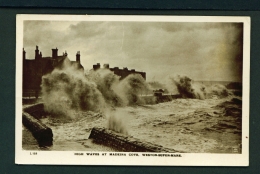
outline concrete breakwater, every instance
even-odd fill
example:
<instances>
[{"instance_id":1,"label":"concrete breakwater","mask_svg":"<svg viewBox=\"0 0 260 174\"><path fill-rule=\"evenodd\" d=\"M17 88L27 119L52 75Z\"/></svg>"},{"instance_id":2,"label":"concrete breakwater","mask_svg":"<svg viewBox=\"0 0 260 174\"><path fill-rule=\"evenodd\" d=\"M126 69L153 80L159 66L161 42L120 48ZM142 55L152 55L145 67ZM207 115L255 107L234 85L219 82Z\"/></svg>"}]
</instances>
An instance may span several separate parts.
<instances>
[{"instance_id":1,"label":"concrete breakwater","mask_svg":"<svg viewBox=\"0 0 260 174\"><path fill-rule=\"evenodd\" d=\"M94 127L91 131L89 138L89 139L93 139L93 142L102 145L111 147L119 151L128 152L161 152L176 153L178 152L173 149L165 148L162 146L154 144L147 142L141 141L138 139L131 137L109 130L105 128L101 128Z\"/></svg>"}]
</instances>

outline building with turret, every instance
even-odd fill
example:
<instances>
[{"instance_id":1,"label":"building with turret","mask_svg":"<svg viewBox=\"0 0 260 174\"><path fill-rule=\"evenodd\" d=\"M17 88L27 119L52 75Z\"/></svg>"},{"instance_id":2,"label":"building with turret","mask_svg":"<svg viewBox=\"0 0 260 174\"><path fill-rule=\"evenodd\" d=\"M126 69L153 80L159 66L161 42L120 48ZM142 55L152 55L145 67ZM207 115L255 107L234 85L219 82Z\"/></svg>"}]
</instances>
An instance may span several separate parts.
<instances>
[{"instance_id":1,"label":"building with turret","mask_svg":"<svg viewBox=\"0 0 260 174\"><path fill-rule=\"evenodd\" d=\"M68 53L65 51L62 55L58 55L58 49L52 49L52 56L50 57L43 57L41 52L40 51L38 46L36 46L34 59L27 59L26 56L26 52L23 48L23 96L26 96L34 94L37 98L40 91L40 87L42 78L42 76L52 72L55 68L60 69L64 68L64 65L73 67L76 71L83 72L84 72L84 69L80 61L80 52L78 51L76 55L76 61L70 61L68 57Z\"/></svg>"},{"instance_id":2,"label":"building with turret","mask_svg":"<svg viewBox=\"0 0 260 174\"><path fill-rule=\"evenodd\" d=\"M104 64L103 67L103 69L108 69L121 78L120 79L120 80L124 79L126 77L131 74L140 74L146 81L146 73L144 72L137 71L134 69L129 70L127 69L129 68L125 67L122 69L121 69L118 67L111 68L110 69L109 64ZM95 71L101 68L100 63L95 64L97 65L93 65L93 70Z\"/></svg>"}]
</instances>

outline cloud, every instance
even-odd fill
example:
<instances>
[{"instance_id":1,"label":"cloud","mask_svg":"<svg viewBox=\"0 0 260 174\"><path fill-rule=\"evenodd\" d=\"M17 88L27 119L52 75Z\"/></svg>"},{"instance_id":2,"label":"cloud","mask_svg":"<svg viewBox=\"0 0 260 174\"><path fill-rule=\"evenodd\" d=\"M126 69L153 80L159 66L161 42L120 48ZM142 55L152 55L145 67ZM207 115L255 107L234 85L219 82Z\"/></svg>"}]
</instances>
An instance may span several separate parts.
<instances>
[{"instance_id":1,"label":"cloud","mask_svg":"<svg viewBox=\"0 0 260 174\"><path fill-rule=\"evenodd\" d=\"M240 81L242 76L242 30L243 26L239 23L183 23L161 22L59 22L37 21L26 21L24 31L24 46L30 59L34 57L34 53L35 45L39 45L44 57L45 56L51 55L51 49L57 47L62 51L67 50L70 59L75 61L75 55L77 51L81 51L81 60L85 69L91 69L93 64L98 63L109 63L112 67L116 66L129 68L147 72L148 81L154 79L159 80L169 74L178 74L182 73L190 76L194 79L203 80L213 80L211 79Z\"/></svg>"}]
</instances>

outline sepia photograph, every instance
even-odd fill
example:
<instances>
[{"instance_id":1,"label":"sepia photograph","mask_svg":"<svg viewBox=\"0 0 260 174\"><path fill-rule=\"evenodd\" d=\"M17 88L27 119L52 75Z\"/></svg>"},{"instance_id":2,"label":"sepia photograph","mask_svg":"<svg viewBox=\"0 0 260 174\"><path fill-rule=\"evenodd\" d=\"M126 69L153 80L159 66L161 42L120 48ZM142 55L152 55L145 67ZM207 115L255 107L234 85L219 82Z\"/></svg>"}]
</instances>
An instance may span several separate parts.
<instances>
[{"instance_id":1,"label":"sepia photograph","mask_svg":"<svg viewBox=\"0 0 260 174\"><path fill-rule=\"evenodd\" d=\"M16 164L61 164L98 165L153 165L247 166L249 162L248 158L249 136L249 105L250 17L178 16L126 16L56 15L17 15L16 33L17 39L16 46Z\"/></svg>"}]
</instances>

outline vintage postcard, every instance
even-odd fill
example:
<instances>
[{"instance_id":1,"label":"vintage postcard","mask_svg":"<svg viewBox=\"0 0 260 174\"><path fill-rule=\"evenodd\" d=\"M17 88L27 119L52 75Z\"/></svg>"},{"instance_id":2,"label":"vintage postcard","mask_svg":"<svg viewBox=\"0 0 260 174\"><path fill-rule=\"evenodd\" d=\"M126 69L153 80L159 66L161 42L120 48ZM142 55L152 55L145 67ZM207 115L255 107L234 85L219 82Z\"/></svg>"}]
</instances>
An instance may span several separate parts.
<instances>
[{"instance_id":1,"label":"vintage postcard","mask_svg":"<svg viewBox=\"0 0 260 174\"><path fill-rule=\"evenodd\" d=\"M206 16L141 16L77 15L17 15L16 68L16 164L105 165L187 166L249 166L249 99L250 45L250 17Z\"/></svg>"}]
</instances>

